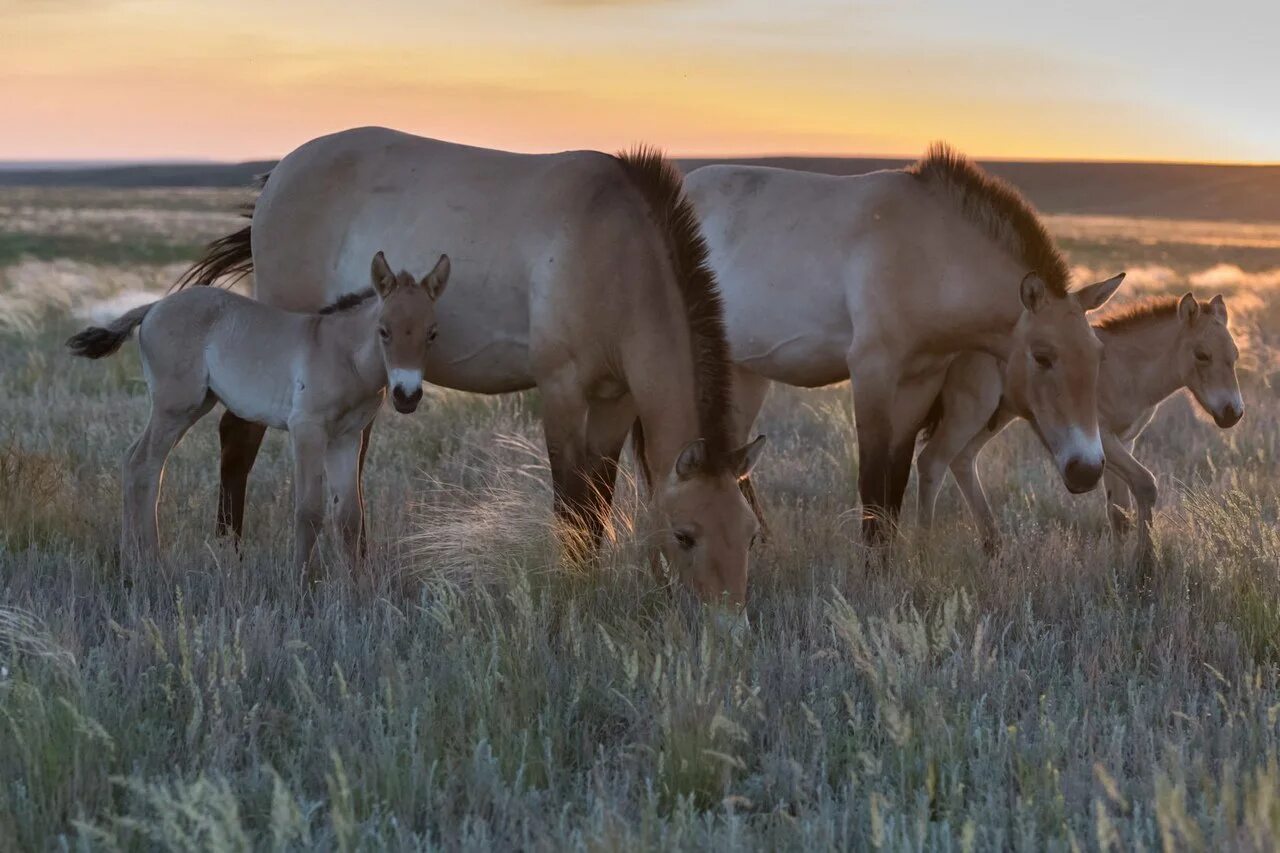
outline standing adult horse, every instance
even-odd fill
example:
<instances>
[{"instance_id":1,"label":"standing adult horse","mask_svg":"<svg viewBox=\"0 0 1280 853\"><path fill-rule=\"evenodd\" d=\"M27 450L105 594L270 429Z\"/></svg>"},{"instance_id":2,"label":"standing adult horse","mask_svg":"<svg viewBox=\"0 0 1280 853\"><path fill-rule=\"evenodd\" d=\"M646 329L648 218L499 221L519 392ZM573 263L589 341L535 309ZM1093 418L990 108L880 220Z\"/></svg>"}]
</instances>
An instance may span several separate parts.
<instances>
[{"instance_id":1,"label":"standing adult horse","mask_svg":"<svg viewBox=\"0 0 1280 853\"><path fill-rule=\"evenodd\" d=\"M941 387L949 361L961 351L988 351L1007 365L1006 394L1015 410L1034 414L1041 436L1073 493L1095 487L1104 468L1095 401L1100 345L1084 315L1112 296L1123 275L1070 292L1068 267L1030 205L1010 186L990 176L945 145L936 145L913 167L848 178L749 166L707 166L691 172L685 187L700 217L723 296L735 376L738 435L744 435L756 418L770 380L811 388L852 378L859 456L864 541L879 542L900 508L911 465L916 438Z\"/></svg>"},{"instance_id":2,"label":"standing adult horse","mask_svg":"<svg viewBox=\"0 0 1280 853\"><path fill-rule=\"evenodd\" d=\"M590 151L526 155L453 144L380 128L359 128L312 140L287 156L271 173L244 229L215 242L185 281L208 284L227 274L254 272L257 299L292 310L314 310L366 285L368 257L380 248L411 272L424 273L446 248L453 264L449 298L439 305L439 336L426 362L425 379L448 388L492 394L539 388L557 514L596 542L606 524L621 449L634 419L642 422L649 440L654 533L669 564L703 597L742 605L746 596L748 553L757 523L737 484L757 458L761 441L735 448L731 443L731 377L720 300L695 215L684 196L679 172L659 153L646 148L617 157ZM245 485L263 435L260 428L229 414L223 415L220 526L238 534L243 524Z\"/></svg>"}]
</instances>

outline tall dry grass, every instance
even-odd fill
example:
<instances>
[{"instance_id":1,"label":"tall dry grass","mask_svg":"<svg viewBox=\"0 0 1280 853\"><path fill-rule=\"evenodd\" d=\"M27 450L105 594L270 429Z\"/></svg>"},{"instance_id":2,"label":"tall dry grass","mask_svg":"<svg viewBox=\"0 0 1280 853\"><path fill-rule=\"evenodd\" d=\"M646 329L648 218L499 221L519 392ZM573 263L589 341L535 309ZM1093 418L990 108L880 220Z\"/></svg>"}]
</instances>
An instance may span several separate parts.
<instances>
[{"instance_id":1,"label":"tall dry grass","mask_svg":"<svg viewBox=\"0 0 1280 853\"><path fill-rule=\"evenodd\" d=\"M556 556L533 394L493 399L433 392L415 417L382 416L369 464L371 562L359 577L333 562L326 583L309 599L289 569L290 464L282 436L270 436L251 484L247 546L241 554L211 537L217 433L212 418L196 427L171 460L161 515L168 559L149 570L116 562L118 461L147 414L133 350L104 365L70 361L59 349L78 312L127 288L110 268L84 266L92 285L0 333L0 849L208 850L383 849L1274 849L1280 836L1280 477L1273 357L1280 320L1265 289L1245 317L1257 355L1243 379L1249 414L1234 431L1218 431L1180 398L1169 403L1138 448L1160 479L1157 584L1138 592L1127 560L1109 543L1099 496L1068 496L1026 429L1014 428L985 454L983 468L1009 546L994 560L983 556L953 489L943 493L939 529L925 536L906 517L900 542L868 561L850 511L858 469L846 388L773 392L763 422L771 444L758 472L775 534L753 559L750 636L740 645L705 628L696 609L652 580L634 543L640 512L632 489L622 489L615 541L591 570L565 570ZM1173 268L1169 290L1233 255ZM1099 244L1073 260L1102 267L1113 248ZM1131 264L1169 263L1156 248ZM164 279L156 268L135 268L140 280Z\"/></svg>"}]
</instances>

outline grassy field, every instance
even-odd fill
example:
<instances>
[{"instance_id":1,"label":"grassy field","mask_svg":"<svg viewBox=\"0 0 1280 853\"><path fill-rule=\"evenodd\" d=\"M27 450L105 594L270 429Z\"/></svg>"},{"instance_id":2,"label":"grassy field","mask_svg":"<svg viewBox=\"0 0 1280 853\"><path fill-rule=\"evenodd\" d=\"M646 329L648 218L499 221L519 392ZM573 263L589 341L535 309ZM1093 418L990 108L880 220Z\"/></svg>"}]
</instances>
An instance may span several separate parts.
<instances>
[{"instance_id":1,"label":"grassy field","mask_svg":"<svg viewBox=\"0 0 1280 853\"><path fill-rule=\"evenodd\" d=\"M1280 412L1274 389L1280 349L1280 228L1061 216L1050 221L1082 272L1132 269L1132 292L1225 291L1248 350L1241 378L1249 411L1237 429L1220 432L1180 397L1166 404L1137 452L1160 476L1157 582L1149 593L1132 592L1132 569L1107 539L1100 496L1068 496L1026 428L1014 427L985 453L983 470L1009 546L993 561L982 554L953 487L943 492L940 529L924 537L906 516L901 542L870 561L856 543L856 458L847 388L773 391L763 419L771 443L758 471L775 534L753 559L750 638L734 646L653 585L625 531L591 575L557 568L547 526L550 500L533 395L492 398L434 391L416 415L380 418L367 476L374 558L357 579L335 566L311 603L288 570L291 494L285 437L270 436L251 485L248 545L242 557L211 536L216 479L216 417L199 424L171 459L160 518L170 559L145 573L116 563L120 459L147 415L135 348L106 363L73 362L60 348L66 334L165 288L199 242L227 231L240 194L229 191L1 190L0 199L0 849L654 849L1275 849L1280 843ZM628 490L616 518L624 532L636 510Z\"/></svg>"}]
</instances>

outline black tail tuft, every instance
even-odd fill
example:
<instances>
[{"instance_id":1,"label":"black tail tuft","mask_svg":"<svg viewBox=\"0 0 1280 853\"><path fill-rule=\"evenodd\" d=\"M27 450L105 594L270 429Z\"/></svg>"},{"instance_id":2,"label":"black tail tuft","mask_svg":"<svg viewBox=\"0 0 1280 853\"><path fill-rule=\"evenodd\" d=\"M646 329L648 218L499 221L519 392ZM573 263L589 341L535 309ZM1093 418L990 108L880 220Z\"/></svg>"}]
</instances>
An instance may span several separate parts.
<instances>
[{"instance_id":1,"label":"black tail tuft","mask_svg":"<svg viewBox=\"0 0 1280 853\"><path fill-rule=\"evenodd\" d=\"M106 327L89 327L68 339L66 345L75 356L93 359L99 359L114 354L132 334L133 329L141 323L155 303L151 303L131 310Z\"/></svg>"}]
</instances>

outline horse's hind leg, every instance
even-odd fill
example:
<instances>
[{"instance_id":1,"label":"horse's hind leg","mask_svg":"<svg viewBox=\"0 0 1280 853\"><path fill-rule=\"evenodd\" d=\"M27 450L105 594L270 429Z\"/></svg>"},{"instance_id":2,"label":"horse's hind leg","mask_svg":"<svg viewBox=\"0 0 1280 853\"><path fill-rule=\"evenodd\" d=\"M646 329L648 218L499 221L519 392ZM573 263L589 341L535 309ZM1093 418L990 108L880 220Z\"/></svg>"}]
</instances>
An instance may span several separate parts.
<instances>
[{"instance_id":1,"label":"horse's hind leg","mask_svg":"<svg viewBox=\"0 0 1280 853\"><path fill-rule=\"evenodd\" d=\"M230 411L226 411L219 422L219 434L221 449L221 461L216 533L220 536L230 535L238 541L243 532L248 477L260 449L266 430L264 425L241 419Z\"/></svg>"},{"instance_id":2,"label":"horse's hind leg","mask_svg":"<svg viewBox=\"0 0 1280 853\"><path fill-rule=\"evenodd\" d=\"M167 457L192 425L211 410L216 400L211 394L205 394L204 399L185 406L153 395L153 408L147 427L128 452L123 471L123 510L121 544L122 559L135 555L155 559L160 552L157 505Z\"/></svg>"}]
</instances>

